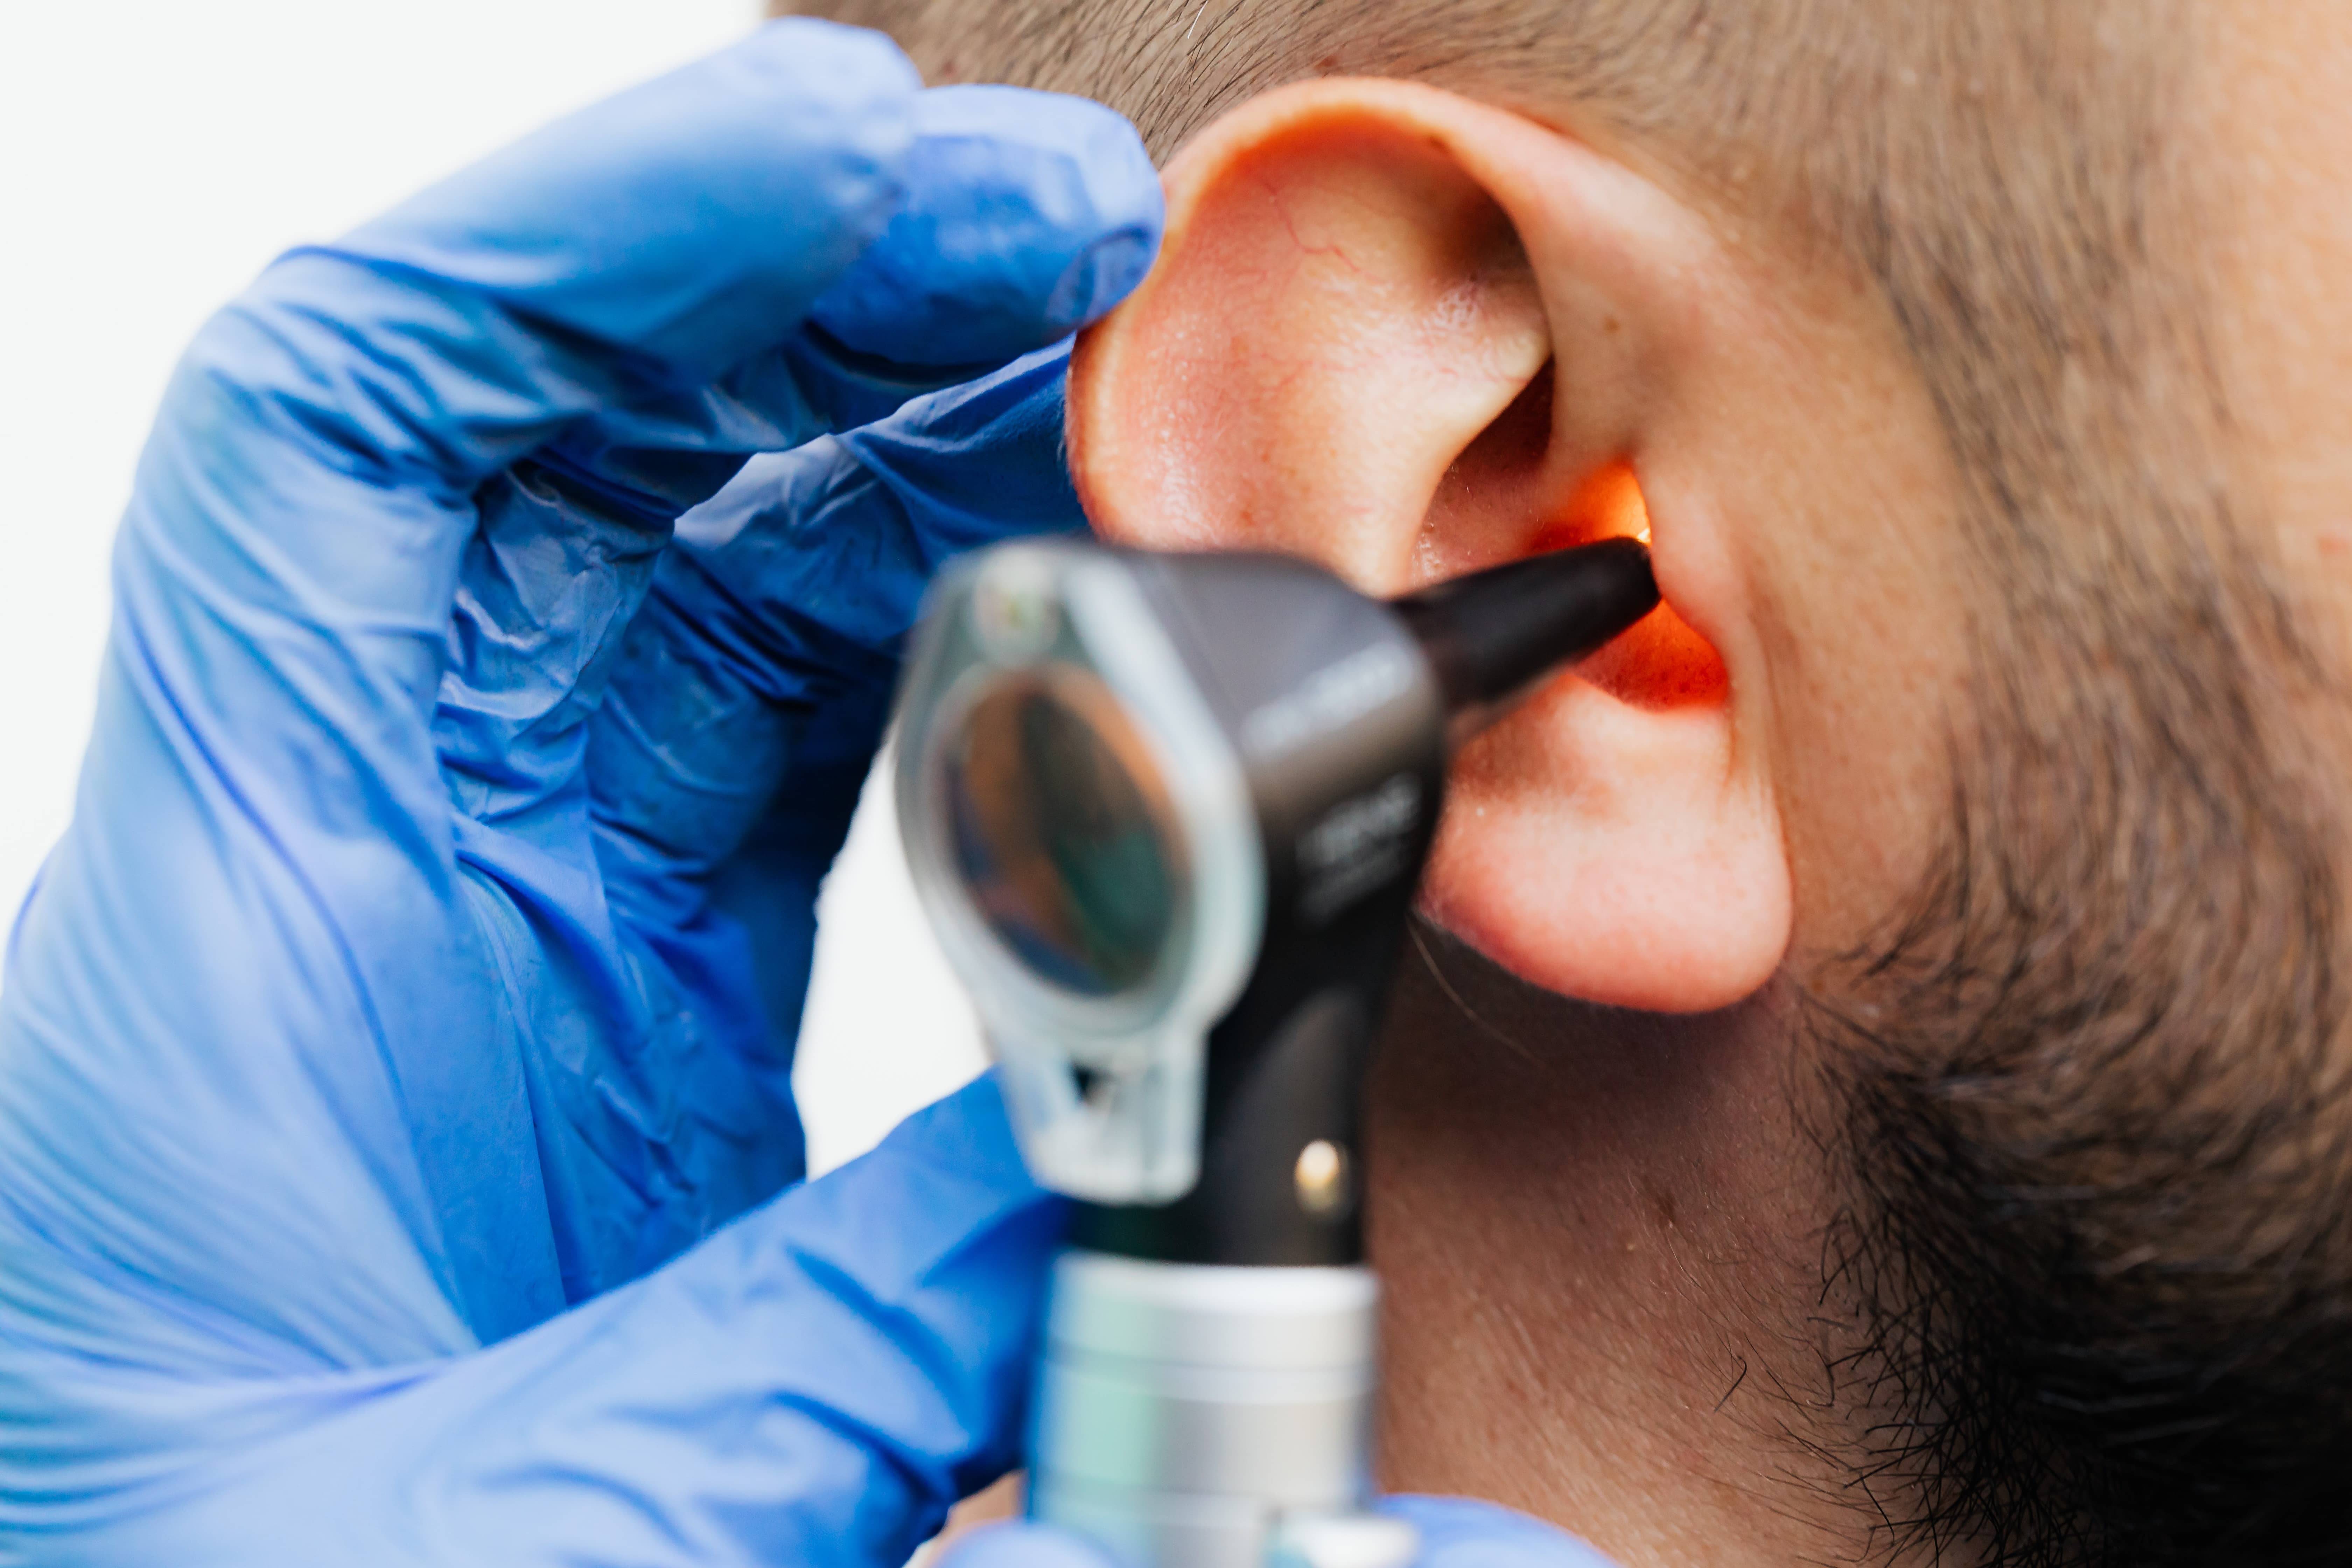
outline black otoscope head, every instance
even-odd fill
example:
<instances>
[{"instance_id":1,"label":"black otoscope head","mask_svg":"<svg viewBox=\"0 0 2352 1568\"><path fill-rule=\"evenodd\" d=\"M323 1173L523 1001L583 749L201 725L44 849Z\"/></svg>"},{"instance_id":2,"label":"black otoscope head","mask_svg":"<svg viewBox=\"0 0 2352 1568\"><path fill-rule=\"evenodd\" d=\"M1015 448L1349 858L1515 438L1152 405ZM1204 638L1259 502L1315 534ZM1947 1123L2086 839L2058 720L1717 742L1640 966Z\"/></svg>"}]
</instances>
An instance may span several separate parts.
<instances>
[{"instance_id":1,"label":"black otoscope head","mask_svg":"<svg viewBox=\"0 0 2352 1568\"><path fill-rule=\"evenodd\" d=\"M1247 986L1209 1036L1198 1184L1173 1204L1083 1205L1073 1240L1085 1248L1172 1261L1249 1265L1342 1265L1360 1261L1358 1105L1371 1044L1439 815L1450 752L1549 674L1610 642L1659 602L1646 546L1619 538L1499 566L1386 604L1365 598L1314 567L1270 557L1131 556L1132 567L1244 763L1265 867L1264 932Z\"/></svg>"}]
</instances>

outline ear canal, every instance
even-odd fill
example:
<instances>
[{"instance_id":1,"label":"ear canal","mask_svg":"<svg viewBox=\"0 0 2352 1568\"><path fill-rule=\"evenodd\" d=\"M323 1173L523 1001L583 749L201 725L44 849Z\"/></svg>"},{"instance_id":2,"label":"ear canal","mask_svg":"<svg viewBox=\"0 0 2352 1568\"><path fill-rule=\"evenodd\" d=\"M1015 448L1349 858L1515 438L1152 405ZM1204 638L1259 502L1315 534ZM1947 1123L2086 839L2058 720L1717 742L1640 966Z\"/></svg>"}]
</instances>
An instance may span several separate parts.
<instances>
[{"instance_id":1,"label":"ear canal","mask_svg":"<svg viewBox=\"0 0 2352 1568\"><path fill-rule=\"evenodd\" d=\"M1577 667L1578 678L1622 702L1646 710L1723 705L1729 698L1729 678L1719 653L1668 604L1663 604L1644 620ZM1563 549L1620 535L1652 542L1648 506L1633 465L1621 458L1602 466L1585 479L1561 510L1540 527L1528 548L1537 552Z\"/></svg>"},{"instance_id":2,"label":"ear canal","mask_svg":"<svg viewBox=\"0 0 2352 1568\"><path fill-rule=\"evenodd\" d=\"M1551 356L1545 313L1527 256L1502 209L1438 146L1375 121L1317 125L1244 152L1199 189L1174 191L1171 253L1130 307L1122 331L1087 341L1077 388L1150 383L1150 400L1099 400L1079 410L1090 458L1079 474L1090 514L1106 532L1170 545L1252 546L1311 553L1369 592L1400 593L1430 575L1414 547L1422 521L1452 468L1538 384ZM1223 445L1243 431L1269 457L1265 464L1233 464ZM1111 363L1137 352L1150 354L1149 366ZM1115 473L1116 487L1087 481Z\"/></svg>"}]
</instances>

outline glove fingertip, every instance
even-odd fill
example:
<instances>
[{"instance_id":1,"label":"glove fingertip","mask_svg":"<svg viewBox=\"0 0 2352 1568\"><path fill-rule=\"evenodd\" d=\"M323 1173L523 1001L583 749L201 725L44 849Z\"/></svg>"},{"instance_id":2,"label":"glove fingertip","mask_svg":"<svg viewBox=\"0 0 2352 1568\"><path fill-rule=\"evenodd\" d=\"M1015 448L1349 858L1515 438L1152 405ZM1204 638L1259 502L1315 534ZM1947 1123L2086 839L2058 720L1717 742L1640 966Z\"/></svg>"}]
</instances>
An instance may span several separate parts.
<instances>
[{"instance_id":1,"label":"glove fingertip","mask_svg":"<svg viewBox=\"0 0 2352 1568\"><path fill-rule=\"evenodd\" d=\"M1046 298L1041 335L1028 349L1072 332L1105 315L1139 285L1157 256L1164 223L1164 198L1155 168L1137 130L1124 116L1089 99L991 85L966 85L932 89L918 101L915 113L919 155L925 142L1028 150L1055 178L1040 181L1032 193L1041 217L1073 236L1096 236L1081 246Z\"/></svg>"},{"instance_id":2,"label":"glove fingertip","mask_svg":"<svg viewBox=\"0 0 2352 1568\"><path fill-rule=\"evenodd\" d=\"M852 350L910 368L992 364L1053 342L1099 318L1136 287L1156 257L1165 213L1155 171L1136 131L1117 112L1086 100L1001 87L943 88L924 93L916 107L917 143L907 163L908 196L883 237L814 308L812 320Z\"/></svg>"}]
</instances>

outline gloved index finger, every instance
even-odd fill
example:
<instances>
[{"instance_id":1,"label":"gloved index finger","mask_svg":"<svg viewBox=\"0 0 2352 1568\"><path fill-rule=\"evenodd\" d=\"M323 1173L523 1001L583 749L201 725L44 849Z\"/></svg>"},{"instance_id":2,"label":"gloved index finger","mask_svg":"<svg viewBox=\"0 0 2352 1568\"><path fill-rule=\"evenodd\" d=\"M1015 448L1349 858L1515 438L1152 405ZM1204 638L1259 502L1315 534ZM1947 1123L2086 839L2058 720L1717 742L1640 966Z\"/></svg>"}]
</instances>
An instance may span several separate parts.
<instances>
[{"instance_id":1,"label":"gloved index finger","mask_svg":"<svg viewBox=\"0 0 2352 1568\"><path fill-rule=\"evenodd\" d=\"M971 377L1077 330L1131 291L1156 255L1163 213L1158 178L1137 134L1120 115L1085 100L1005 88L961 87L922 92L909 65L882 36L803 20L772 23L741 45L552 124L364 225L330 252L425 288L489 300L519 316L625 352L650 381L605 396L629 405L604 443L777 449L820 431L879 417L906 396ZM690 393L733 367L714 407ZM816 328L814 346L795 335L805 318ZM828 380L856 384L838 396Z\"/></svg>"},{"instance_id":2,"label":"gloved index finger","mask_svg":"<svg viewBox=\"0 0 2352 1568\"><path fill-rule=\"evenodd\" d=\"M487 297L522 317L641 357L649 373L693 384L783 340L819 296L882 234L905 196L905 162L915 142L919 80L910 64L881 36L805 20L767 25L737 45L553 122L362 225L330 251L425 287Z\"/></svg>"},{"instance_id":3,"label":"gloved index finger","mask_svg":"<svg viewBox=\"0 0 2352 1568\"><path fill-rule=\"evenodd\" d=\"M178 368L143 458L117 563L118 637L148 709L185 721L195 775L234 770L239 808L269 817L280 840L298 826L352 816L402 840L420 865L446 864L442 782L425 725L444 671L465 548L478 528L485 482L604 409L697 403L710 371L777 343L887 226L902 202L920 82L881 35L804 21L771 24L733 47L578 112L432 188L339 242L286 257L205 327ZM526 561L579 578L601 565L599 619L625 625L643 585L609 581L667 532L667 516L634 516L625 485L593 473L548 502L577 535L609 521L618 540L554 538ZM808 434L715 396L706 446L786 445ZM152 763L117 760L116 731L102 724L90 755L93 776L130 778ZM545 629L495 625L521 648Z\"/></svg>"},{"instance_id":4,"label":"gloved index finger","mask_svg":"<svg viewBox=\"0 0 2352 1568\"><path fill-rule=\"evenodd\" d=\"M866 426L888 416L914 396L967 382L1066 337L1105 314L1139 283L1158 254L1165 212L1158 177L1136 130L1118 113L1085 99L997 86L956 86L922 92L912 108L916 135L902 163L905 195L883 235L811 306L805 329L775 350L734 366L708 393L609 412L598 424L599 439L611 447L748 449L741 415L802 434ZM794 442L772 437L763 449L778 450Z\"/></svg>"},{"instance_id":5,"label":"gloved index finger","mask_svg":"<svg viewBox=\"0 0 2352 1568\"><path fill-rule=\"evenodd\" d=\"M208 327L184 362L159 424L132 527L250 610L265 605L350 648L362 629L391 637L366 659L420 710L431 697L460 566L489 479L531 455L548 481L519 480L550 538L523 551L521 566L610 562L583 634L508 616L455 649L516 650L523 678L478 680L487 704L527 729L565 703L634 612L646 564L677 510L709 493L741 453L791 447L846 416L861 422L946 378L938 369L889 368L891 352L1006 358L1100 311L1138 278L1158 237L1157 182L1130 128L1099 105L1003 90L924 93L906 59L881 35L803 20L772 23L737 47L575 114L430 189L333 245L289 256ZM477 771L511 772L494 735ZM511 598L572 604L523 583Z\"/></svg>"}]
</instances>

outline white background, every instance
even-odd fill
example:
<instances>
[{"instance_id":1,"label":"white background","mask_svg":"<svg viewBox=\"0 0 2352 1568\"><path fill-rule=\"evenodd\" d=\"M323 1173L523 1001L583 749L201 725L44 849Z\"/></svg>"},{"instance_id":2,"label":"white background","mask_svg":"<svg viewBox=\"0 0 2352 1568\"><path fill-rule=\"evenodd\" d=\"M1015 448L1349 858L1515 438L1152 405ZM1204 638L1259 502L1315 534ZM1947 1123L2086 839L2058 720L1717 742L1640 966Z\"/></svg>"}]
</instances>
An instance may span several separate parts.
<instances>
[{"instance_id":1,"label":"white background","mask_svg":"<svg viewBox=\"0 0 2352 1568\"><path fill-rule=\"evenodd\" d=\"M0 21L0 924L11 919L44 853L67 823L106 626L106 554L144 429L178 349L207 314L287 246L331 237L412 190L549 117L728 42L756 21L753 0L208 0L15 1ZM874 789L824 897L824 937L797 1075L820 1168L862 1151L905 1113L974 1074L982 1063L971 1018L914 909L882 795Z\"/></svg>"}]
</instances>

